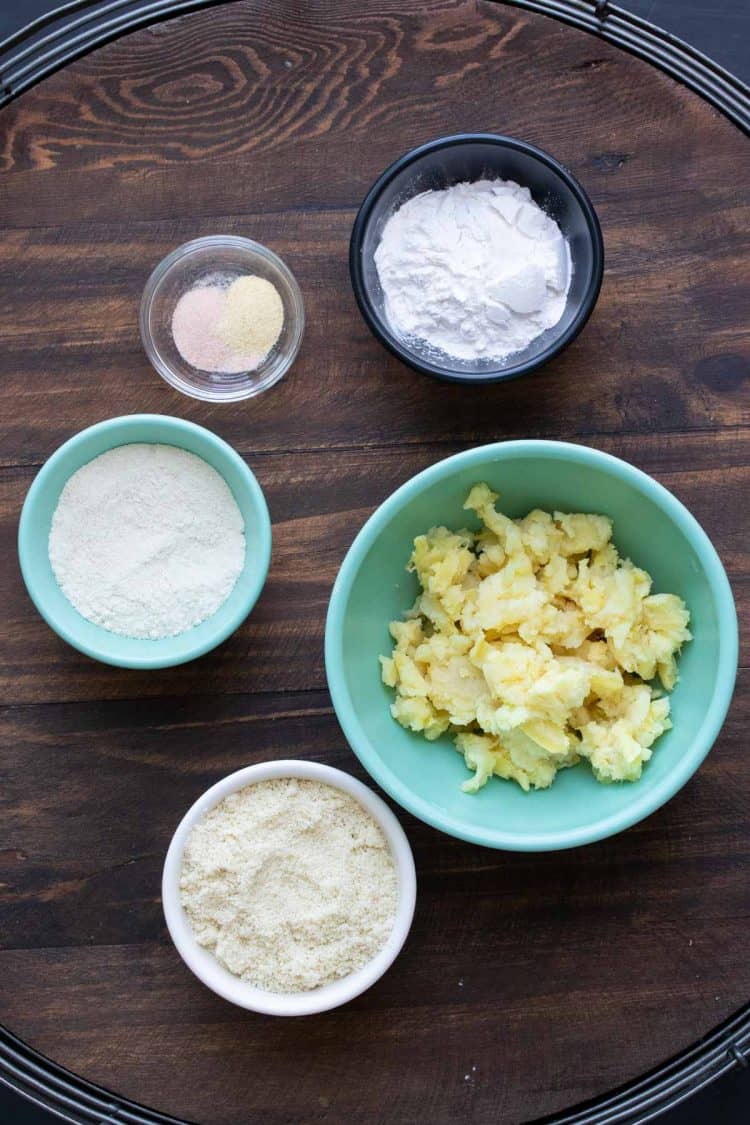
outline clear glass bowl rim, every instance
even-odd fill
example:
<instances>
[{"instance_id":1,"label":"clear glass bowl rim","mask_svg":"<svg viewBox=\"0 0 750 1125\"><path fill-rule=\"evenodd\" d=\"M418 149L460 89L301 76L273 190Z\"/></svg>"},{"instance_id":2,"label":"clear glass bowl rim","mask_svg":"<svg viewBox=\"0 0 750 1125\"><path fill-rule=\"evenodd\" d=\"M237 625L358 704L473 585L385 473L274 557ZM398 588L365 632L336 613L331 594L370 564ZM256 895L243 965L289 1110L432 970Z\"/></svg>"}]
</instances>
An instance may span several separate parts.
<instances>
[{"instance_id":1,"label":"clear glass bowl rim","mask_svg":"<svg viewBox=\"0 0 750 1125\"><path fill-rule=\"evenodd\" d=\"M151 364L160 376L170 385L182 393L202 401L219 402L239 401L255 396L280 381L294 362L300 349L305 325L304 303L299 285L290 269L281 258L266 246L243 236L218 234L203 236L181 244L164 257L152 271L143 290L139 310L139 326L142 343ZM230 390L207 391L190 383L164 359L154 341L150 326L150 315L153 302L161 284L175 266L191 255L211 250L230 249L247 252L264 259L285 282L291 294L293 309L291 346L276 369L272 370L255 384Z\"/></svg>"}]
</instances>

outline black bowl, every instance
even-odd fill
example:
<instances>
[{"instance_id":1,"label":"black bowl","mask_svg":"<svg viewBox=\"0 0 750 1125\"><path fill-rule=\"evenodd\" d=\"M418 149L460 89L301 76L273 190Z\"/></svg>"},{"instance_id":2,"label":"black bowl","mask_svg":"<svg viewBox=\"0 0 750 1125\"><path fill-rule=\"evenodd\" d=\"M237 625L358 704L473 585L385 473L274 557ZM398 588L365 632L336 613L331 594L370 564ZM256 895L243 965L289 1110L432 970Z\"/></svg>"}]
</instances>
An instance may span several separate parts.
<instances>
[{"instance_id":1,"label":"black bowl","mask_svg":"<svg viewBox=\"0 0 750 1125\"><path fill-rule=\"evenodd\" d=\"M602 282L604 253L601 229L590 199L572 174L542 149L513 138L491 134L460 134L431 141L402 156L382 174L366 196L355 221L350 242L350 273L356 300L371 331L389 350L414 369L444 380L467 382L493 382L511 379L535 370L566 347L583 328L596 302ZM557 324L540 335L525 348L501 361L490 359L469 361L446 357L444 363L431 351L401 340L391 331L384 312L384 299L373 257L386 221L404 202L420 192L445 189L453 184L485 178L512 180L529 188L536 203L554 218L569 243L572 263L572 278L563 315Z\"/></svg>"}]
</instances>

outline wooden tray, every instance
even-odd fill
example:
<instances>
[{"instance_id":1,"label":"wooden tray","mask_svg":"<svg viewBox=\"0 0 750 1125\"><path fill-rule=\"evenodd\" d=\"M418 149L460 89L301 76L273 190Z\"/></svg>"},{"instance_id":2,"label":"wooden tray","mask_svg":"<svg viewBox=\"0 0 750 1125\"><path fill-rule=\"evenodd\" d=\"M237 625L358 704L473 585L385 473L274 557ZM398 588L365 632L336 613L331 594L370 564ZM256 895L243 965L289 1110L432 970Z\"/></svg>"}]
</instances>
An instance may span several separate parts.
<instances>
[{"instance_id":1,"label":"wooden tray","mask_svg":"<svg viewBox=\"0 0 750 1125\"><path fill-rule=\"evenodd\" d=\"M706 527L727 566L743 621L748 621L750 150L741 133L701 100L640 60L544 17L485 2L249 0L177 19L113 43L37 86L2 112L0 543L2 563L0 662L0 1020L69 1069L141 1103L202 1123L510 1123L553 1112L630 1079L703 1035L750 995L747 948L750 779L744 730L750 717L746 641L736 696L727 724L703 769L667 807L624 835L575 852L530 856L490 852L449 839L403 815L419 868L416 924L403 954L381 983L345 1009L307 1020L275 1021L238 1011L206 991L185 969L166 936L159 901L160 868L171 833L186 807L218 777L248 762L288 755L323 759L363 776L337 725L325 687L321 639L328 593L344 552L367 515L402 481L444 455L483 442L522 436L573 439L626 457L672 488ZM268 586L247 624L218 651L185 668L145 674L109 669L79 656L50 633L25 595L16 562L15 533L22 499L39 465L70 434L105 417L139 410L178 414L211 427L245 455L267 493L276 545ZM463 129L508 132L540 144L572 168L590 193L603 224L608 263L599 307L578 342L540 374L505 386L474 388L438 384L401 366L369 335L355 307L347 276L347 241L356 209L373 179L397 155L425 139ZM308 327L300 358L284 382L255 402L217 408L179 397L150 370L139 343L136 309L148 272L178 242L218 231L249 235L277 249L296 273L306 298Z\"/></svg>"}]
</instances>

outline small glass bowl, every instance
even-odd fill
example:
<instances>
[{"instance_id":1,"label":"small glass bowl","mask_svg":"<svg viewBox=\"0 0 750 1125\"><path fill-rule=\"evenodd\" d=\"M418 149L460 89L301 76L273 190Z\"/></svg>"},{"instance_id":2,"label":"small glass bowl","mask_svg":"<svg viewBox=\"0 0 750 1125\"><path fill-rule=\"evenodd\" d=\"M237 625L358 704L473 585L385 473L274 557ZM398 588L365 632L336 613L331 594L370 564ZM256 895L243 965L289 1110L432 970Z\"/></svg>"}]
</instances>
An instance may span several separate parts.
<instances>
[{"instance_id":1,"label":"small glass bowl","mask_svg":"<svg viewBox=\"0 0 750 1125\"><path fill-rule=\"evenodd\" d=\"M288 370L298 354L304 330L304 307L300 289L292 273L279 257L261 244L240 236L212 235L193 240L178 247L161 261L147 281L141 301L139 319L141 338L150 362L165 381L186 395L206 401L239 401L256 395L278 382ZM219 275L224 280L249 274L257 275L270 281L278 291L284 307L284 320L280 338L256 369L237 373L209 372L193 367L182 358L172 338L171 323L175 306L184 293L212 275Z\"/></svg>"}]
</instances>

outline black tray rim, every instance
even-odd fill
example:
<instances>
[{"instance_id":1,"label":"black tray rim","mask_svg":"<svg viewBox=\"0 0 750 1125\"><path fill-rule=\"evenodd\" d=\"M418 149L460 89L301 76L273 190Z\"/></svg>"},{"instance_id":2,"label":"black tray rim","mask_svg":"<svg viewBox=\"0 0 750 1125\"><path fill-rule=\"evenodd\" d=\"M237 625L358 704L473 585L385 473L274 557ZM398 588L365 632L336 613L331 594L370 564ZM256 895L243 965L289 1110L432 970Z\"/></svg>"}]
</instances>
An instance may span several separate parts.
<instances>
[{"instance_id":1,"label":"black tray rim","mask_svg":"<svg viewBox=\"0 0 750 1125\"><path fill-rule=\"evenodd\" d=\"M644 1125L677 1106L719 1078L740 1067L750 1066L750 1004L747 1004L698 1042L640 1077L606 1094L581 1103L571 1109L537 1119L528 1125ZM133 1102L77 1075L36 1050L0 1025L0 1083L47 1112L72 1125L102 1125L106 1122L134 1125L197 1125Z\"/></svg>"},{"instance_id":2,"label":"black tray rim","mask_svg":"<svg viewBox=\"0 0 750 1125\"><path fill-rule=\"evenodd\" d=\"M34 84L99 46L139 28L233 0L69 0L60 7L36 19L0 43L0 109ZM491 0L498 3L543 14L586 31L648 61L711 103L746 133L750 133L750 87L700 51L653 24L605 0Z\"/></svg>"},{"instance_id":3,"label":"black tray rim","mask_svg":"<svg viewBox=\"0 0 750 1125\"><path fill-rule=\"evenodd\" d=\"M33 85L94 49L144 26L234 0L84 0L71 0L0 42L0 109ZM750 1066L750 1002L689 1047L630 1083L560 1113L538 1119L529 1125L645 1125L730 1071ZM750 87L684 41L605 0L493 0L509 6L543 14L583 30L649 62L711 103L746 134L750 135ZM52 1060L0 1024L0 1083L50 1114L73 1125L102 1125L105 1120L128 1125L196 1125L138 1104L81 1077Z\"/></svg>"}]
</instances>

